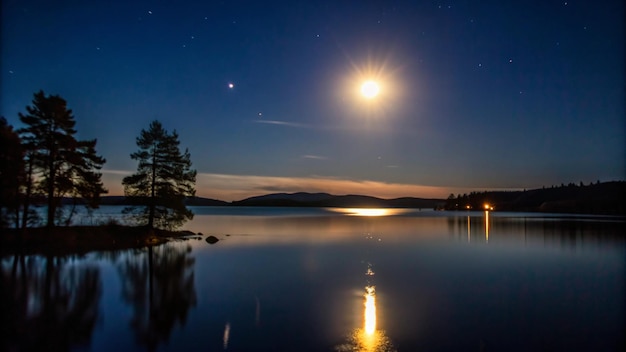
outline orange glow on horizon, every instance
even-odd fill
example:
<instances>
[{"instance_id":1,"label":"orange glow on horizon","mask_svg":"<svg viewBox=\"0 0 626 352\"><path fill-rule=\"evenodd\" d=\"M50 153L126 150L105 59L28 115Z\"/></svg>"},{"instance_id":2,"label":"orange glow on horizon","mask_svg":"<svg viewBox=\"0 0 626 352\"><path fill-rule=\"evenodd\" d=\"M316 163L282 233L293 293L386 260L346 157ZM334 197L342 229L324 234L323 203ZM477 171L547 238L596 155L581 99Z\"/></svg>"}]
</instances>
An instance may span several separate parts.
<instances>
[{"instance_id":1,"label":"orange glow on horizon","mask_svg":"<svg viewBox=\"0 0 626 352\"><path fill-rule=\"evenodd\" d=\"M379 217L400 215L408 213L414 210L411 209L399 208L325 208L328 210L333 212L340 213L350 216L371 217Z\"/></svg>"},{"instance_id":2,"label":"orange glow on horizon","mask_svg":"<svg viewBox=\"0 0 626 352\"><path fill-rule=\"evenodd\" d=\"M196 196L228 201L236 201L255 196L271 193L270 191L264 192L259 190L274 188L278 184L283 186L283 191L288 193L303 192L326 192L334 195L357 194L389 199L404 197L433 198L444 199L451 193L461 193L469 191L483 191L484 189L430 186L425 185L394 183L354 179L347 179L311 177L266 176L202 173L198 173L196 181ZM122 179L132 174L135 170L128 171L122 170L112 170L102 169L103 175L102 179L105 186L109 191L108 196L119 196L123 195Z\"/></svg>"},{"instance_id":3,"label":"orange glow on horizon","mask_svg":"<svg viewBox=\"0 0 626 352\"><path fill-rule=\"evenodd\" d=\"M346 208L345 213L349 215L358 216L372 217L385 216L390 215L390 209L380 208Z\"/></svg>"}]
</instances>

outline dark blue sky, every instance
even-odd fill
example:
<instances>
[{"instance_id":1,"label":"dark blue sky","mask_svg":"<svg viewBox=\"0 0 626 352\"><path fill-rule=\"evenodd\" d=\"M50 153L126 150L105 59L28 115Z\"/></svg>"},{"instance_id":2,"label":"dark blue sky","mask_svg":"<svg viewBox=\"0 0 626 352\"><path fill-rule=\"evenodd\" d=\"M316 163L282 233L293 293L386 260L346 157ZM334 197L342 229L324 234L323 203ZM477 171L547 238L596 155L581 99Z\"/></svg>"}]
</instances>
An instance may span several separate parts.
<instances>
[{"instance_id":1,"label":"dark blue sky","mask_svg":"<svg viewBox=\"0 0 626 352\"><path fill-rule=\"evenodd\" d=\"M177 129L183 147L189 147L198 176L198 194L228 200L274 191L329 191L335 193L364 193L382 196L438 196L480 189L531 188L570 182L625 179L626 123L624 116L624 1L330 1L324 2L268 1L2 1L1 114L19 128L17 112L23 112L38 89L64 97L75 113L79 138L98 138L98 150L107 160L104 179L114 195L120 192L120 178L137 167L128 155L136 150L135 139L141 129L157 118L170 130ZM358 95L359 86L364 79L378 79L382 94L369 102Z\"/></svg>"}]
</instances>

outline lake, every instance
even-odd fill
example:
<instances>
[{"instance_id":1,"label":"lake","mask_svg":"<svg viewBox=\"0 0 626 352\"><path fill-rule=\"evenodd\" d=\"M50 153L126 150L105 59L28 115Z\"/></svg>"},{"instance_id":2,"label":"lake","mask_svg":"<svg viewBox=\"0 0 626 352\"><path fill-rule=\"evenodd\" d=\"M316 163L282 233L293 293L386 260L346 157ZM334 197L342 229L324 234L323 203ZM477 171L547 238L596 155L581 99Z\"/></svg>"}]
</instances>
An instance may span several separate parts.
<instances>
[{"instance_id":1,"label":"lake","mask_svg":"<svg viewBox=\"0 0 626 352\"><path fill-rule=\"evenodd\" d=\"M212 246L202 239L174 242L150 249L95 253L60 258L32 256L3 258L0 291L2 326L0 350L25 350L43 348L50 350L134 351L139 350L242 351L621 351L624 346L625 316L626 222L619 218L551 214L480 212L442 212L412 209L349 209L193 207L196 217L183 228L219 238ZM119 213L119 207L103 207L95 216L106 217Z\"/></svg>"}]
</instances>

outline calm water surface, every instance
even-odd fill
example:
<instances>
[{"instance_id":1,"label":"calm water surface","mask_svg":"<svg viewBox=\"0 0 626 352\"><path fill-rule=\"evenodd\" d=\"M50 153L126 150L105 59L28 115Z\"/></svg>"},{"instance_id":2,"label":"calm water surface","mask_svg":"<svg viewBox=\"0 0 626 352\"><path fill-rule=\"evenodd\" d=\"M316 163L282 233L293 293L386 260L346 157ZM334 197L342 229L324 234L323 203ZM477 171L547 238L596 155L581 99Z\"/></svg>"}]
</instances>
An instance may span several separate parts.
<instances>
[{"instance_id":1,"label":"calm water surface","mask_svg":"<svg viewBox=\"0 0 626 352\"><path fill-rule=\"evenodd\" d=\"M184 228L221 239L211 246L202 239L177 242L150 249L100 253L77 257L12 257L2 259L0 311L4 328L0 336L2 350L46 349L53 350L133 351L138 350L256 351L621 351L624 346L626 223L616 219L529 214L470 212L443 212L408 210L383 210L196 207L194 220ZM120 208L104 207L100 215L115 214Z\"/></svg>"}]
</instances>

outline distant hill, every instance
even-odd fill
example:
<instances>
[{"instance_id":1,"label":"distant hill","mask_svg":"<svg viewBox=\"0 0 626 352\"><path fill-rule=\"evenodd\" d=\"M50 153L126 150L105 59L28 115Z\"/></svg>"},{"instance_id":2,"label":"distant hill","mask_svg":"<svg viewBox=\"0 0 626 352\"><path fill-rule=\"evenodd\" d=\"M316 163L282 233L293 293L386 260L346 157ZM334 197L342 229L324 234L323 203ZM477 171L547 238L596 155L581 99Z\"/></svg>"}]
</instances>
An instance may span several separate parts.
<instances>
[{"instance_id":1,"label":"distant hill","mask_svg":"<svg viewBox=\"0 0 626 352\"><path fill-rule=\"evenodd\" d=\"M408 208L434 208L443 204L445 200L441 199L426 199L409 197L393 199L383 199L374 197L358 195L347 195L337 196L324 193L313 193L299 192L297 193L278 193L259 196L244 199L244 200L232 202L233 206L281 206L304 207L385 207Z\"/></svg>"},{"instance_id":2,"label":"distant hill","mask_svg":"<svg viewBox=\"0 0 626 352\"><path fill-rule=\"evenodd\" d=\"M444 207L447 210L464 210L468 207L475 210L483 208L486 203L498 210L509 211L548 212L617 215L626 215L626 181L613 181L586 185L572 183L558 187L554 187L521 191L515 191L475 192L448 198Z\"/></svg>"},{"instance_id":3,"label":"distant hill","mask_svg":"<svg viewBox=\"0 0 626 352\"><path fill-rule=\"evenodd\" d=\"M191 206L227 206L231 204L228 202L223 201L214 199L199 197L190 197L186 199L185 204Z\"/></svg>"},{"instance_id":4,"label":"distant hill","mask_svg":"<svg viewBox=\"0 0 626 352\"><path fill-rule=\"evenodd\" d=\"M378 207L401 208L433 208L449 210L482 210L487 203L497 211L547 212L616 215L626 215L626 181L613 181L586 185L572 183L555 187L518 191L501 191L473 192L469 194L457 195L452 195L446 199L429 199L409 197L386 199L361 195L333 195L326 193L309 193L305 192L291 193L276 193L247 198L239 201L229 202L207 198L197 197L188 198L185 204L196 206L262 206L275 207L279 206L288 207ZM101 199L101 205L123 205L140 204L144 201L139 198L127 198L123 196L106 196ZM73 204L73 199L64 199L63 204Z\"/></svg>"},{"instance_id":5,"label":"distant hill","mask_svg":"<svg viewBox=\"0 0 626 352\"><path fill-rule=\"evenodd\" d=\"M299 192L297 193L278 193L252 197L240 201L228 202L208 198L198 197L188 198L185 202L186 205L193 206L267 206L274 207L278 206L287 207L380 207L403 208L433 208L443 206L445 199L427 199L408 197L392 199L383 199L369 196L357 195L346 195L338 196L325 193L313 193ZM114 205L116 206L145 204L145 200L138 197L134 198L122 196L106 196L101 198L101 205ZM74 200L67 198L63 200L63 204L72 204Z\"/></svg>"},{"instance_id":6,"label":"distant hill","mask_svg":"<svg viewBox=\"0 0 626 352\"><path fill-rule=\"evenodd\" d=\"M131 198L123 196L106 196L101 198L101 205L124 205L141 204L142 202L140 198ZM231 204L224 201L207 198L199 197L190 197L185 200L185 205L196 206L227 206ZM71 199L66 199L63 203L70 204Z\"/></svg>"}]
</instances>

